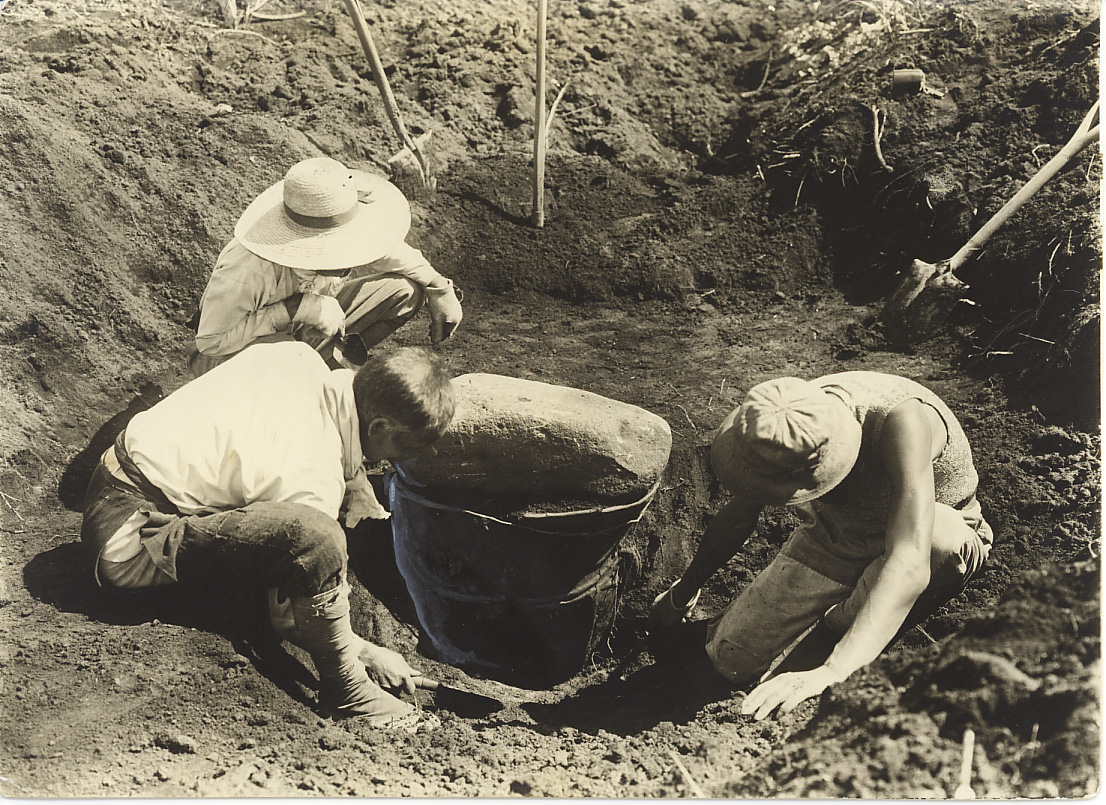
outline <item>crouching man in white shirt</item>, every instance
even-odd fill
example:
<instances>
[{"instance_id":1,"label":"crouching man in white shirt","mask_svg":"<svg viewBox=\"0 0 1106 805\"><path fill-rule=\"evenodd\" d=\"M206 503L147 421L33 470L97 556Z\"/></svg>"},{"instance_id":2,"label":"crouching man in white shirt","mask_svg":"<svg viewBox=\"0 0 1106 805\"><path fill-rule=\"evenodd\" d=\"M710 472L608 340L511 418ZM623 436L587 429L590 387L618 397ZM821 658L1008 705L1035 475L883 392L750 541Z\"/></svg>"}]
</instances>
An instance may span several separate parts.
<instances>
[{"instance_id":1,"label":"crouching man in white shirt","mask_svg":"<svg viewBox=\"0 0 1106 805\"><path fill-rule=\"evenodd\" d=\"M320 676L320 705L335 716L361 716L374 725L415 729L419 711L384 689L413 692L417 674L399 654L367 642L353 632L349 614L346 535L338 518L343 507L347 527L366 517L387 518L365 476L364 462L402 459L439 438L453 418L454 398L450 378L435 354L420 348L402 348L371 358L357 371L328 368L321 356L305 343L258 344L189 383L133 419L101 459L91 479L85 502L82 540L93 554L97 581L128 589L185 581L209 568L233 563L268 593L273 625L282 636L309 652Z\"/></svg>"}]
</instances>

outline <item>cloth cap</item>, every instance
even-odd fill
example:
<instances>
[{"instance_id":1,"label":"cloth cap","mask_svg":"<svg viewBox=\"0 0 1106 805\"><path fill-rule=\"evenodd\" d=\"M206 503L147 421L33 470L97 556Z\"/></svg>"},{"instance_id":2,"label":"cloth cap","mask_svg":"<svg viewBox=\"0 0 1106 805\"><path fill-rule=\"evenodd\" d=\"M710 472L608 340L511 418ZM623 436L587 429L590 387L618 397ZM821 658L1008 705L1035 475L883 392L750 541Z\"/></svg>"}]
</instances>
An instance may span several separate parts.
<instances>
[{"instance_id":1,"label":"cloth cap","mask_svg":"<svg viewBox=\"0 0 1106 805\"><path fill-rule=\"evenodd\" d=\"M824 494L841 482L852 469L860 451L862 428L843 402L813 383L792 376L760 383L748 392L742 404L724 420L712 442L711 460L716 476L732 492L749 494L769 505L794 505L807 502Z\"/></svg>"},{"instance_id":2,"label":"cloth cap","mask_svg":"<svg viewBox=\"0 0 1106 805\"><path fill-rule=\"evenodd\" d=\"M346 269L372 262L388 254L404 241L410 228L411 218L409 203L401 191L383 177L347 168L336 160L321 157L304 160L292 166L284 178L260 194L245 210L235 226L235 237L249 250L260 257L286 267L310 270Z\"/></svg>"}]
</instances>

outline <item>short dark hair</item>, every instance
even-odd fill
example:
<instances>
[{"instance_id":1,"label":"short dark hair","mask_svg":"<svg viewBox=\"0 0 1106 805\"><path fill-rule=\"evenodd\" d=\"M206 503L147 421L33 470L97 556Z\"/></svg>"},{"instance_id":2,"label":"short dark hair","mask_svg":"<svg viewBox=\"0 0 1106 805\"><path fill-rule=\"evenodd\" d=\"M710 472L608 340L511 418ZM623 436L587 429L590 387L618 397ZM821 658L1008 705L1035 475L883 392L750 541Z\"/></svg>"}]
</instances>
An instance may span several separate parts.
<instances>
[{"instance_id":1,"label":"short dark hair","mask_svg":"<svg viewBox=\"0 0 1106 805\"><path fill-rule=\"evenodd\" d=\"M390 351L372 355L356 372L353 382L353 390L358 413L364 428L374 417L385 416L413 433L421 432L434 439L440 438L451 422L455 408L455 397L450 375L439 355L424 347L400 347Z\"/></svg>"}]
</instances>

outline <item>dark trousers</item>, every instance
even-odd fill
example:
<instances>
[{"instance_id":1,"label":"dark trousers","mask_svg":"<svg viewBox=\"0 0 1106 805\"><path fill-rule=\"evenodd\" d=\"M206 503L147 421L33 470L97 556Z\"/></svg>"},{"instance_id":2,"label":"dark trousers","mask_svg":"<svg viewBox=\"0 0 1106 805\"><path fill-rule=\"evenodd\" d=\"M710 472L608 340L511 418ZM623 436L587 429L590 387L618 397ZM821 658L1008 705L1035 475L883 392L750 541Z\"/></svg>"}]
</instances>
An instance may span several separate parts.
<instances>
[{"instance_id":1,"label":"dark trousers","mask_svg":"<svg viewBox=\"0 0 1106 805\"><path fill-rule=\"evenodd\" d=\"M310 597L336 587L344 577L347 561L345 532L336 520L307 505L283 502L260 502L229 511L181 516L175 512L160 512L171 519L159 528L142 528L140 554L124 562L107 562L101 555L110 537L137 512L157 512L160 508L135 488L113 476L101 462L93 474L86 499L81 536L95 558L97 579L115 586L136 588L178 581L197 581L213 571L230 572L248 584L278 589L280 597Z\"/></svg>"}]
</instances>

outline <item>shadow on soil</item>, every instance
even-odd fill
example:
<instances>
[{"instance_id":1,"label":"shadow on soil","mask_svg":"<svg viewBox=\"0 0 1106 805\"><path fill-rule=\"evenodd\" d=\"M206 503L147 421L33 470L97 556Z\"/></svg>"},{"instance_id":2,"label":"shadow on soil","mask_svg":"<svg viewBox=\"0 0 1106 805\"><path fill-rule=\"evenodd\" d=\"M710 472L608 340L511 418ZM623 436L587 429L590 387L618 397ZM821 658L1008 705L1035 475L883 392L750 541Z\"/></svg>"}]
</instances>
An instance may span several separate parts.
<instances>
[{"instance_id":1,"label":"shadow on soil","mask_svg":"<svg viewBox=\"0 0 1106 805\"><path fill-rule=\"evenodd\" d=\"M262 591L241 584L241 580L215 569L201 581L136 590L99 586L90 570L90 560L81 543L72 541L34 556L24 568L23 579L27 590L38 600L64 612L83 614L91 620L114 626L140 626L158 622L219 634L230 642L234 650L291 697L307 705L313 704L303 693L303 688L314 689L317 685L313 673L287 652L270 626Z\"/></svg>"},{"instance_id":2,"label":"shadow on soil","mask_svg":"<svg viewBox=\"0 0 1106 805\"><path fill-rule=\"evenodd\" d=\"M63 472L58 485L58 498L67 509L79 512L83 510L84 497L89 481L98 461L106 449L113 444L118 435L136 414L149 408L163 397L162 388L155 384L148 384L143 386L124 409L113 416L98 429L87 446L72 459Z\"/></svg>"},{"instance_id":3,"label":"shadow on soil","mask_svg":"<svg viewBox=\"0 0 1106 805\"><path fill-rule=\"evenodd\" d=\"M687 724L693 722L704 705L735 695L735 689L710 668L712 677L689 672L687 668L673 663L655 663L644 667L625 678L607 680L583 689L574 695L554 704L528 703L521 706L538 724L556 727L571 727L592 734L600 730L623 736L630 736L654 728L660 723Z\"/></svg>"},{"instance_id":4,"label":"shadow on soil","mask_svg":"<svg viewBox=\"0 0 1106 805\"><path fill-rule=\"evenodd\" d=\"M707 621L693 621L683 632L664 643L651 642L647 650L653 660L627 675L621 674L617 668L605 680L580 690L573 695L553 704L532 703L523 705L523 709L538 723L558 727L568 726L588 732L601 730L625 736L651 729L661 722L684 724L693 722L704 705L734 696L736 688L715 670L704 650Z\"/></svg>"}]
</instances>

